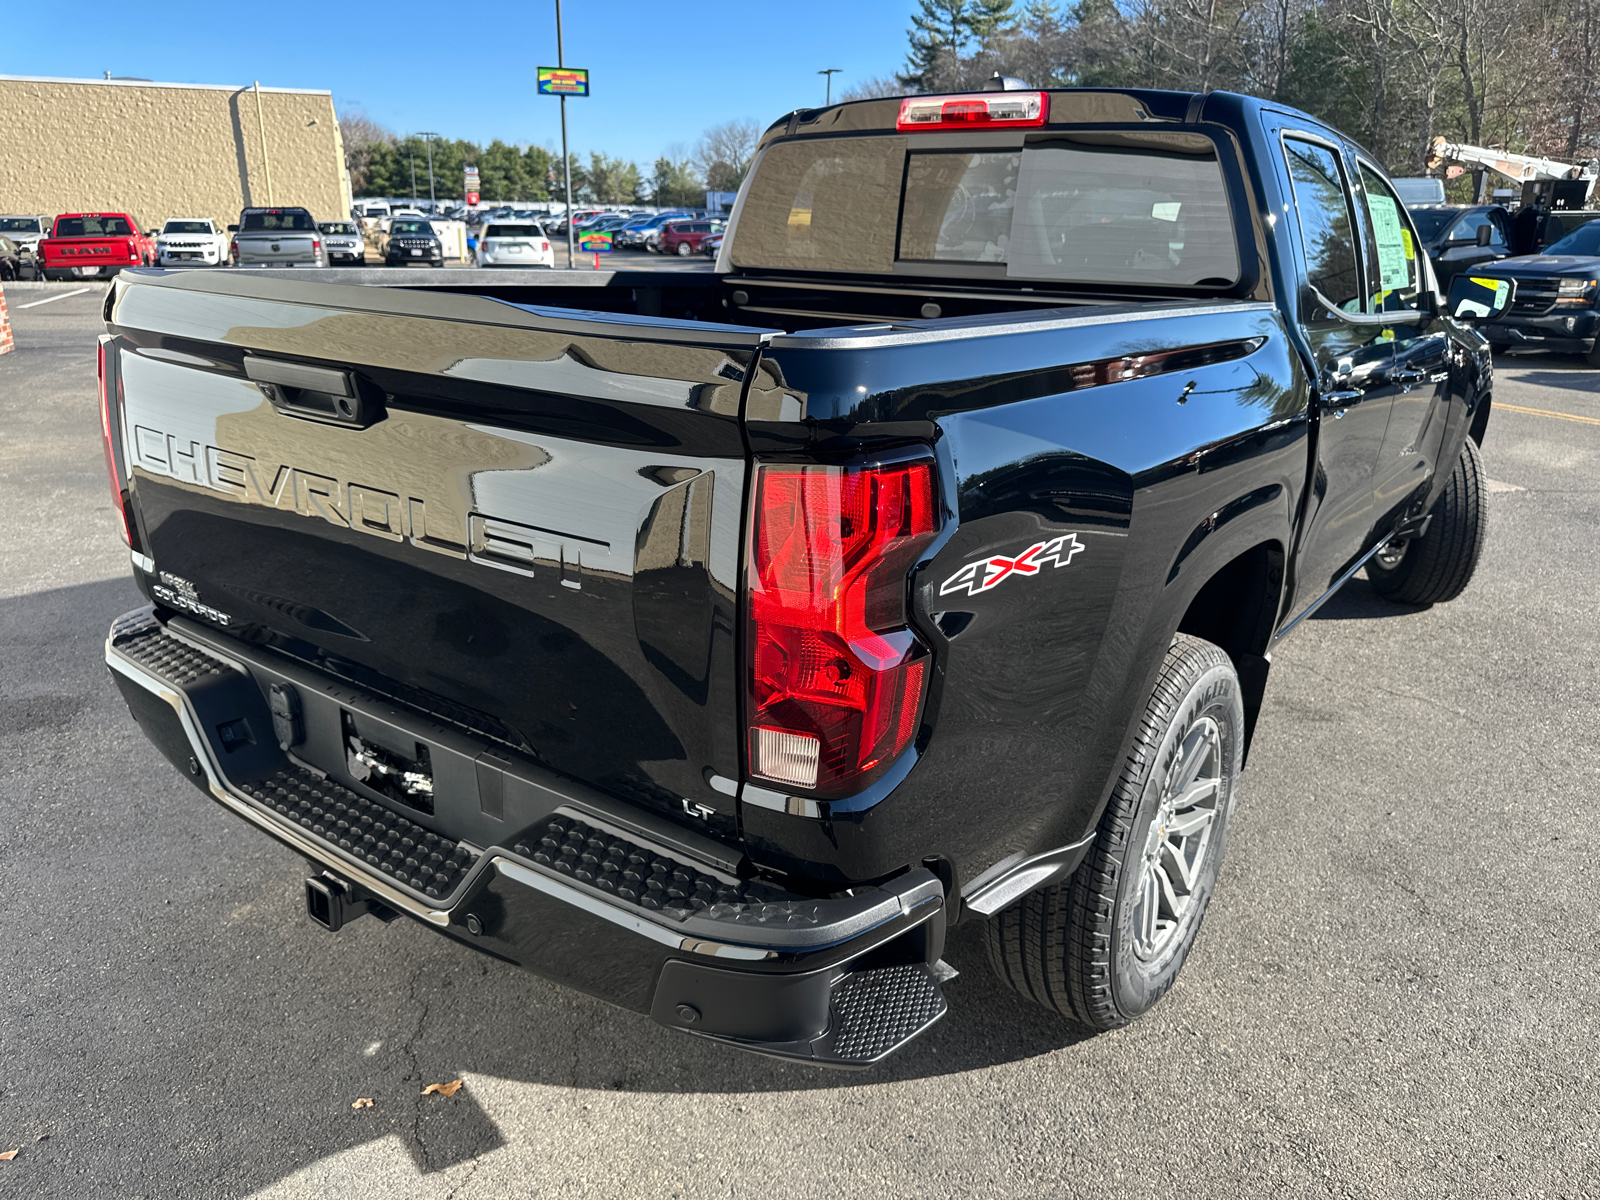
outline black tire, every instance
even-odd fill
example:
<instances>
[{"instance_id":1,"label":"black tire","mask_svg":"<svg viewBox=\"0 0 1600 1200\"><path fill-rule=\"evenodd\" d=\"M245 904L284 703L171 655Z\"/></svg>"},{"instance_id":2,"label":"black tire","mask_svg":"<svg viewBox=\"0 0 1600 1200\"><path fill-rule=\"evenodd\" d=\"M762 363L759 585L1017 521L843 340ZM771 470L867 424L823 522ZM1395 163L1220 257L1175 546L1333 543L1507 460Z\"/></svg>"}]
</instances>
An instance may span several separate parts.
<instances>
[{"instance_id":1,"label":"black tire","mask_svg":"<svg viewBox=\"0 0 1600 1200\"><path fill-rule=\"evenodd\" d=\"M996 915L985 928L990 964L1003 981L1023 995L1089 1029L1106 1030L1124 1026L1148 1010L1171 988L1193 945L1214 888L1224 850L1242 756L1244 715L1238 678L1228 654L1210 642L1179 634L1171 645L1087 857L1070 879L1030 893ZM1204 803L1181 803L1204 790L1194 773L1203 770L1212 796ZM1156 921L1140 925L1147 914L1156 919L1170 898L1168 929ZM1188 769L1194 783L1186 788L1177 770ZM1189 890L1176 896L1183 876Z\"/></svg>"},{"instance_id":2,"label":"black tire","mask_svg":"<svg viewBox=\"0 0 1600 1200\"><path fill-rule=\"evenodd\" d=\"M1474 440L1467 438L1455 468L1434 507L1426 535L1381 552L1368 561L1367 576L1374 590L1388 599L1404 604L1427 605L1454 600L1466 587L1475 573L1488 529L1488 498L1480 452Z\"/></svg>"}]
</instances>

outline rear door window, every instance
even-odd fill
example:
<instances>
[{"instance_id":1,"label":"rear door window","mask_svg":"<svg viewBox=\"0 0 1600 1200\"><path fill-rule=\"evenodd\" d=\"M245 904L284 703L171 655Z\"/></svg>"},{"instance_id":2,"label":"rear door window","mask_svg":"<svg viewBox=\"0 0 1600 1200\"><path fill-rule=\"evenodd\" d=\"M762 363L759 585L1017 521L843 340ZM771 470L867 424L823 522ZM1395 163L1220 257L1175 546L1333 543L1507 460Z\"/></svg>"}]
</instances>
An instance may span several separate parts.
<instances>
[{"instance_id":1,"label":"rear door window","mask_svg":"<svg viewBox=\"0 0 1600 1200\"><path fill-rule=\"evenodd\" d=\"M1334 150L1323 144L1285 138L1284 146L1300 227L1309 283L1343 311L1362 311L1362 290L1357 258L1354 223L1343 173Z\"/></svg>"}]
</instances>

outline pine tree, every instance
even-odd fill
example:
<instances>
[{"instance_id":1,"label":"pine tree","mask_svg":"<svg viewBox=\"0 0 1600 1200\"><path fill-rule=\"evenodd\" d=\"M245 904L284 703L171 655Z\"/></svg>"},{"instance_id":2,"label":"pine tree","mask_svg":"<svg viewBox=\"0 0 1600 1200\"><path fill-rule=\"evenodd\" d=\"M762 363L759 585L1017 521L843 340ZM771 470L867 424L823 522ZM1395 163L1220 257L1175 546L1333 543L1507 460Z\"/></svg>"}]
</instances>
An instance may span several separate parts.
<instances>
[{"instance_id":1,"label":"pine tree","mask_svg":"<svg viewBox=\"0 0 1600 1200\"><path fill-rule=\"evenodd\" d=\"M1013 20L1013 0L970 0L964 19L965 27L977 43L980 50L992 50L998 38L1010 30Z\"/></svg>"},{"instance_id":2,"label":"pine tree","mask_svg":"<svg viewBox=\"0 0 1600 1200\"><path fill-rule=\"evenodd\" d=\"M1052 0L1029 0L1024 9L1019 25L1018 33L1035 41L1042 41L1059 35L1063 28L1059 11Z\"/></svg>"},{"instance_id":3,"label":"pine tree","mask_svg":"<svg viewBox=\"0 0 1600 1200\"><path fill-rule=\"evenodd\" d=\"M931 87L942 60L959 55L969 40L969 0L919 0L919 12L912 15L912 29L908 31L910 46L906 71L896 76L902 84L920 90L926 90Z\"/></svg>"}]
</instances>

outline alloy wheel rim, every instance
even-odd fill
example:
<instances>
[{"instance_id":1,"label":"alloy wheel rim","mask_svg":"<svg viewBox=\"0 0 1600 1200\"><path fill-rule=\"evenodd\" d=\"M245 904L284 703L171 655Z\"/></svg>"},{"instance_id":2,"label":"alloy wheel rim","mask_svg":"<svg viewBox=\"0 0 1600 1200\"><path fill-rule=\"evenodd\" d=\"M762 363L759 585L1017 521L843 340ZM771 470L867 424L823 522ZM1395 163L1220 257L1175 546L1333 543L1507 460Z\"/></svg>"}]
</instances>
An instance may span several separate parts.
<instances>
[{"instance_id":1,"label":"alloy wheel rim","mask_svg":"<svg viewBox=\"0 0 1600 1200\"><path fill-rule=\"evenodd\" d=\"M1405 555L1408 543L1403 541L1399 542L1390 541L1374 554L1374 560L1379 567L1385 570L1394 570L1399 564Z\"/></svg>"},{"instance_id":2,"label":"alloy wheel rim","mask_svg":"<svg viewBox=\"0 0 1600 1200\"><path fill-rule=\"evenodd\" d=\"M1222 743L1220 727L1212 717L1200 717L1185 731L1177 758L1170 771L1141 856L1135 894L1133 949L1139 960L1150 961L1166 953L1188 923L1197 902L1196 891L1208 860L1222 800Z\"/></svg>"}]
</instances>

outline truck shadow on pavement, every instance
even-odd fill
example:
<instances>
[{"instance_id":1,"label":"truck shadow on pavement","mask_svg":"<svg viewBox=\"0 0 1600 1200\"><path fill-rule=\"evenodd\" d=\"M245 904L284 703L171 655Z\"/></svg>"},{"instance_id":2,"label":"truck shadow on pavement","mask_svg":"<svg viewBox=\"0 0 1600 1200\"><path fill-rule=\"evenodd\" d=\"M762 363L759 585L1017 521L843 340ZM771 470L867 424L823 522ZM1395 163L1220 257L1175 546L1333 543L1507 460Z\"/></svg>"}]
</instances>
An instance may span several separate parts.
<instances>
[{"instance_id":1,"label":"truck shadow on pavement","mask_svg":"<svg viewBox=\"0 0 1600 1200\"><path fill-rule=\"evenodd\" d=\"M1312 620L1365 620L1412 616L1424 611L1427 606L1402 604L1379 595L1365 578L1355 578L1350 581L1307 619Z\"/></svg>"},{"instance_id":2,"label":"truck shadow on pavement","mask_svg":"<svg viewBox=\"0 0 1600 1200\"><path fill-rule=\"evenodd\" d=\"M432 1175L525 1137L525 1110L602 1109L601 1093L636 1096L780 1093L862 1087L949 1075L1068 1050L1085 1037L1061 1018L1015 995L989 972L979 924L953 929L945 956L962 974L945 988L950 1012L932 1030L890 1060L864 1072L837 1071L766 1059L662 1027L473 952L408 921L361 920L333 936L305 918L301 883L307 865L212 802L180 776L139 733L102 663L108 622L141 601L130 580L118 578L0 600L0 753L16 768L0 802L0 827L30 855L13 860L13 912L71 912L71 937L51 922L18 920L9 939L10 968L0 979L0 1028L10 1032L6 1075L27 1085L5 1093L0 1141L28 1147L11 1168L88 1184L79 1194L129 1194L149 1178L146 1148L173 1136L208 1148L205 1163L189 1163L164 1195L245 1195L346 1151L408 1153L418 1175ZM97 1105L74 1108L84 1059L96 1063ZM428 1083L468 1080L454 1096L422 1095ZM125 1012L118 1022L84 1021L84 1012Z\"/></svg>"}]
</instances>

